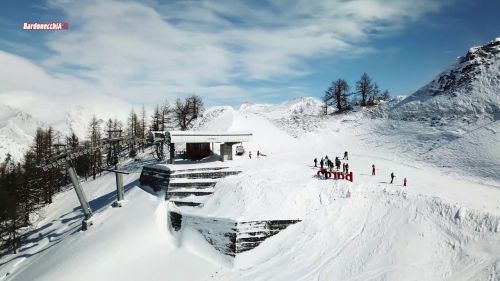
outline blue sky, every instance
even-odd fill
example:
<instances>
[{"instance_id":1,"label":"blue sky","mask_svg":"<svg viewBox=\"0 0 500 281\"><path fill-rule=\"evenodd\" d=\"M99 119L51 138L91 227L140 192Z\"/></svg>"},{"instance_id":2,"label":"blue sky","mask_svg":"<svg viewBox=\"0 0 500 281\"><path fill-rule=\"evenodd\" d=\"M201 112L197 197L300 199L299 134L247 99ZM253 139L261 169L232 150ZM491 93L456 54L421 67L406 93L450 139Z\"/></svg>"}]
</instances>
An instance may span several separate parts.
<instances>
[{"instance_id":1,"label":"blue sky","mask_svg":"<svg viewBox=\"0 0 500 281\"><path fill-rule=\"evenodd\" d=\"M337 0L201 1L69 1L65 0L33 1L3 2L0 14L0 63L5 66L0 72L0 98L2 102L27 111L42 119L50 121L70 107L79 104L107 114L120 115L144 103L148 106L194 93L202 96L208 105L228 104L237 105L244 101L265 102L279 102L300 96L320 97L333 79L344 78L352 85L366 71L384 89L389 89L392 95L407 95L426 83L474 45L482 44L500 36L500 1L426 0L366 0L344 1ZM22 22L46 22L67 21L71 27L66 31L23 31Z\"/></svg>"}]
</instances>

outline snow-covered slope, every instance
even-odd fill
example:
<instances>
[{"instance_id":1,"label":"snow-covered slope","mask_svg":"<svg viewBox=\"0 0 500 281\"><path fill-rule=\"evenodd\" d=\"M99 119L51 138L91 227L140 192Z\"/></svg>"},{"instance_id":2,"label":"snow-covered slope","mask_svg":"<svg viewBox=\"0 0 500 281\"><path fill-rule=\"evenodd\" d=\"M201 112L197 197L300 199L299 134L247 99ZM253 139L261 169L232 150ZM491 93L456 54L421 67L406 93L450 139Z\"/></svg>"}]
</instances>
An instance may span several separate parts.
<instances>
[{"instance_id":1,"label":"snow-covered slope","mask_svg":"<svg viewBox=\"0 0 500 281\"><path fill-rule=\"evenodd\" d=\"M108 205L115 200L113 174L82 184L95 211L95 224L86 232L77 231L81 215L75 195L70 190L58 195L54 203L45 209L46 219L38 224L39 230L29 236L28 242L17 256L10 255L0 259L0 281L36 280L157 280L165 278L172 280L473 280L498 280L500 276L500 192L497 188L450 175L423 162L405 161L404 157L375 149L360 136L363 130L359 123L366 122L363 112L325 119L321 127L298 136L293 136L260 112L226 109L205 122L204 127L209 128L222 124L228 130L250 130L254 132L253 141L244 146L250 151L259 150L268 156L250 159L244 156L223 164L239 166L241 174L225 178L214 187L215 191L202 207L182 211L202 216L229 217L236 220L283 219L297 219L301 221L265 241L255 249L239 255L231 262L213 250L199 233L188 227L175 235L167 231L166 205L162 194L156 197L139 188L136 173L125 177L128 203L117 210ZM314 177L317 169L312 166L312 158L341 156L345 149L349 151L349 165L354 174L354 182L325 180ZM395 184L388 184L390 172L397 174ZM377 164L377 176L370 176L371 164ZM402 187L402 177L408 178L409 187Z\"/></svg>"},{"instance_id":2,"label":"snow-covered slope","mask_svg":"<svg viewBox=\"0 0 500 281\"><path fill-rule=\"evenodd\" d=\"M472 48L447 70L438 75L435 79L402 101L391 110L390 117L396 119L417 121L430 120L437 122L441 120L457 120L467 122L471 122L483 117L495 120L500 120L500 38L481 46Z\"/></svg>"},{"instance_id":3,"label":"snow-covered slope","mask_svg":"<svg viewBox=\"0 0 500 281\"><path fill-rule=\"evenodd\" d=\"M36 119L29 114L22 111L0 103L0 160L2 162L8 152L18 161L22 161L23 155L29 148L32 143L38 127L42 127L46 128L50 125L63 136L69 135L73 132L81 139L86 139L88 132L88 125L93 115L92 111L80 106L71 108L65 113L65 117L61 120L53 124L48 124Z\"/></svg>"},{"instance_id":4,"label":"snow-covered slope","mask_svg":"<svg viewBox=\"0 0 500 281\"><path fill-rule=\"evenodd\" d=\"M404 157L374 149L360 137L359 123L367 122L363 112L329 118L322 123L323 127L296 137L289 136L285 130L262 116L261 106L254 106L253 110L234 111L230 119L226 116L220 118L234 120L231 129L247 128L255 132L253 142L246 147L252 151L258 150L267 155L258 159L238 158L238 165L245 170L242 174L227 178L216 185L215 192L204 204L202 208L189 211L192 215L244 220L279 219L301 219L302 221L264 242L256 249L237 256L230 272L218 274L216 280L473 280L497 280L500 276L497 268L500 264L500 202L500 193L497 188L472 182L464 178L455 178L424 162L405 161ZM317 170L311 166L313 158L341 156L344 150L350 151L349 165L356 176L354 182L320 180L313 176ZM390 172L396 173L396 185L388 184ZM401 187L403 176L412 182L408 188ZM377 176L370 176L371 164L377 164Z\"/></svg>"},{"instance_id":5,"label":"snow-covered slope","mask_svg":"<svg viewBox=\"0 0 500 281\"><path fill-rule=\"evenodd\" d=\"M365 115L359 118L374 119L376 120L357 121L361 123L360 136L375 149L385 150L389 154L396 154L412 160L429 162L441 168L467 176L472 176L479 180L500 179L500 100L500 38L481 46L472 48L447 70L443 72L432 81L405 99L396 99L374 108L364 110Z\"/></svg>"},{"instance_id":6,"label":"snow-covered slope","mask_svg":"<svg viewBox=\"0 0 500 281\"><path fill-rule=\"evenodd\" d=\"M243 112L248 112L264 114L271 116L277 119L283 117L287 116L300 115L319 115L321 111L322 102L315 98L311 97L301 97L279 104L264 104L248 103L244 103L240 106L239 110Z\"/></svg>"},{"instance_id":7,"label":"snow-covered slope","mask_svg":"<svg viewBox=\"0 0 500 281\"><path fill-rule=\"evenodd\" d=\"M216 106L208 108L204 113L202 117L197 119L193 127L194 130L217 131L225 131L232 125L232 121L231 117L232 117L233 108L229 106Z\"/></svg>"},{"instance_id":8,"label":"snow-covered slope","mask_svg":"<svg viewBox=\"0 0 500 281\"><path fill-rule=\"evenodd\" d=\"M318 99L311 97L301 97L279 104L272 104L246 103L241 104L238 111L243 113L258 115L270 121L290 134L295 137L320 125L318 121L322 119L320 115L322 104ZM207 109L202 116L194 125L195 130L217 131L230 129L233 124L233 115L235 111L231 106L216 106ZM244 127L240 130L246 130Z\"/></svg>"},{"instance_id":9,"label":"snow-covered slope","mask_svg":"<svg viewBox=\"0 0 500 281\"><path fill-rule=\"evenodd\" d=\"M45 126L43 125L45 124L37 120L28 114L3 104L0 104L0 160L2 162L8 152L17 160L22 160L23 155L32 143L34 136L35 136L37 127Z\"/></svg>"},{"instance_id":10,"label":"snow-covered slope","mask_svg":"<svg viewBox=\"0 0 500 281\"><path fill-rule=\"evenodd\" d=\"M216 272L220 266L197 255L186 249L193 248L200 252L207 243L195 237L191 239L186 238L184 244L175 244L169 236L166 226L166 204L164 197L152 195L140 189L137 185L138 174L133 174L124 178L127 202L124 208L111 208L110 204L116 200L114 174L108 174L94 181L83 183L84 189L94 212L93 225L87 232L80 231L82 217L77 198L73 190L67 190L55 196L55 203L44 208L43 219L37 222L38 229L30 235L17 256L8 255L0 259L0 280L53 280L162 280L168 276L169 280L200 280ZM187 270L188 266L196 267L196 270Z\"/></svg>"},{"instance_id":11,"label":"snow-covered slope","mask_svg":"<svg viewBox=\"0 0 500 281\"><path fill-rule=\"evenodd\" d=\"M289 134L296 137L314 129L320 126L322 118L320 115L322 106L322 102L315 98L311 97L301 97L279 104L265 104L245 103L240 106L239 111L243 113L258 114L269 120L279 127L285 130Z\"/></svg>"},{"instance_id":12,"label":"snow-covered slope","mask_svg":"<svg viewBox=\"0 0 500 281\"><path fill-rule=\"evenodd\" d=\"M362 109L343 115L319 117L320 101L304 98L277 105L245 104L238 110L228 107L209 108L195 128L201 130L253 131L252 142L243 144L255 157L243 156L222 164L238 167L243 173L223 179L214 186L214 192L200 208L182 209L185 214L236 220L295 219L302 220L266 240L255 249L241 254L231 261L210 247L199 233L188 226L177 234L167 231L167 206L162 193L155 197L138 187L138 173L125 176L127 204L114 210L108 206L115 198L113 175L108 175L83 185L95 211L94 224L86 233L77 230L81 215L76 198L71 190L58 194L55 203L45 208L45 218L37 224L38 229L29 235L19 254L0 257L0 281L43 280L236 280L500 280L500 144L495 92L497 80L492 74L497 61L498 40L488 45L471 50L470 54L445 74L407 99L397 99L374 108ZM313 167L313 158L342 156L344 151L349 151L349 169L354 174L354 181L320 179L316 176L317 168ZM391 172L396 174L394 184L389 183ZM371 175L371 164L376 165L376 175ZM256 159L256 149L265 155ZM403 187L403 178L408 179L408 186ZM467 101L474 104L470 109L465 106ZM187 164L189 169L199 164Z\"/></svg>"},{"instance_id":13,"label":"snow-covered slope","mask_svg":"<svg viewBox=\"0 0 500 281\"><path fill-rule=\"evenodd\" d=\"M82 106L76 106L69 109L65 114L63 119L54 126L65 135L69 135L74 132L79 139L86 139L88 135L88 126L91 120L94 115L94 112Z\"/></svg>"}]
</instances>

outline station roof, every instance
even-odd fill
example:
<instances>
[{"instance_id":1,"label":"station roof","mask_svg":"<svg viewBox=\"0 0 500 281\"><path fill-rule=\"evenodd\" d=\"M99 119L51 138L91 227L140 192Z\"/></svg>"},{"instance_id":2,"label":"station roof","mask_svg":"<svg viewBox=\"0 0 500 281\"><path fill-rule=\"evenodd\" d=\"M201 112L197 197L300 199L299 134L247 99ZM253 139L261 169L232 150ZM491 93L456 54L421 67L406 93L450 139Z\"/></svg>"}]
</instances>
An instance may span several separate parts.
<instances>
[{"instance_id":1,"label":"station roof","mask_svg":"<svg viewBox=\"0 0 500 281\"><path fill-rule=\"evenodd\" d=\"M251 132L236 132L226 131L222 132L210 131L169 131L170 139L170 143L202 143L219 142L223 143L225 142L229 143L234 142L234 143L241 142L247 142L251 140L252 134Z\"/></svg>"}]
</instances>

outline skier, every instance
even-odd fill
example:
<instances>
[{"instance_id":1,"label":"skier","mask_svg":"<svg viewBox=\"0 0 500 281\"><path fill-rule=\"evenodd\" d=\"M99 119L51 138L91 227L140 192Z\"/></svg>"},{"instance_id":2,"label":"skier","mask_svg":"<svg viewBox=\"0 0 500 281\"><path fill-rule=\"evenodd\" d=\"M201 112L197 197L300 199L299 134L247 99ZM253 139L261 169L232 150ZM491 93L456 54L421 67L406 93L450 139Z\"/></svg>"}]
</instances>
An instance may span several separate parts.
<instances>
[{"instance_id":1,"label":"skier","mask_svg":"<svg viewBox=\"0 0 500 281\"><path fill-rule=\"evenodd\" d=\"M329 172L332 172L333 170L333 166L334 168L333 162L329 159L328 158L327 165L328 163Z\"/></svg>"},{"instance_id":2,"label":"skier","mask_svg":"<svg viewBox=\"0 0 500 281\"><path fill-rule=\"evenodd\" d=\"M324 159L325 159L325 163L328 163L328 159L329 161L327 154Z\"/></svg>"},{"instance_id":3,"label":"skier","mask_svg":"<svg viewBox=\"0 0 500 281\"><path fill-rule=\"evenodd\" d=\"M317 158L314 158L313 162L314 160L314 167L317 167Z\"/></svg>"},{"instance_id":4,"label":"skier","mask_svg":"<svg viewBox=\"0 0 500 281\"><path fill-rule=\"evenodd\" d=\"M321 169L325 168L324 167L324 159L322 158L321 157L320 164Z\"/></svg>"},{"instance_id":5,"label":"skier","mask_svg":"<svg viewBox=\"0 0 500 281\"><path fill-rule=\"evenodd\" d=\"M251 151L249 151L249 159L251 159L251 155L252 157L251 152Z\"/></svg>"},{"instance_id":6,"label":"skier","mask_svg":"<svg viewBox=\"0 0 500 281\"><path fill-rule=\"evenodd\" d=\"M260 155L260 151L258 149L257 153L257 157L258 159Z\"/></svg>"},{"instance_id":7,"label":"skier","mask_svg":"<svg viewBox=\"0 0 500 281\"><path fill-rule=\"evenodd\" d=\"M346 164L345 161L342 165L343 169L343 173L345 173L346 168Z\"/></svg>"},{"instance_id":8,"label":"skier","mask_svg":"<svg viewBox=\"0 0 500 281\"><path fill-rule=\"evenodd\" d=\"M407 182L406 176L403 181L403 184L406 188Z\"/></svg>"},{"instance_id":9,"label":"skier","mask_svg":"<svg viewBox=\"0 0 500 281\"><path fill-rule=\"evenodd\" d=\"M349 170L349 164L347 163L345 163L345 174L348 174Z\"/></svg>"},{"instance_id":10,"label":"skier","mask_svg":"<svg viewBox=\"0 0 500 281\"><path fill-rule=\"evenodd\" d=\"M392 171L390 177L391 175L391 182L390 183L392 184L395 177L394 173Z\"/></svg>"},{"instance_id":11,"label":"skier","mask_svg":"<svg viewBox=\"0 0 500 281\"><path fill-rule=\"evenodd\" d=\"M336 157L335 162L335 164L337 171L340 169L340 159L339 161L338 157Z\"/></svg>"},{"instance_id":12,"label":"skier","mask_svg":"<svg viewBox=\"0 0 500 281\"><path fill-rule=\"evenodd\" d=\"M344 153L344 157L343 158L344 160L348 160L348 153L346 150Z\"/></svg>"},{"instance_id":13,"label":"skier","mask_svg":"<svg viewBox=\"0 0 500 281\"><path fill-rule=\"evenodd\" d=\"M376 165L372 164L372 176L375 176L375 166Z\"/></svg>"}]
</instances>

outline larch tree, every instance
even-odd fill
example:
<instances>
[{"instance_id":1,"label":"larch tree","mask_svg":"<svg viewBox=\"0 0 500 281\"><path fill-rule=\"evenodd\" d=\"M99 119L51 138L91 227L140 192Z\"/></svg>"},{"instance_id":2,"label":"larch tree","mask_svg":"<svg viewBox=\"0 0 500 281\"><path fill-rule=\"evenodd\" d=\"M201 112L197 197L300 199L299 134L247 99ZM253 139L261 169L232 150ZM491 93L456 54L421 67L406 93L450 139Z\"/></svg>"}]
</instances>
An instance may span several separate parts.
<instances>
[{"instance_id":1,"label":"larch tree","mask_svg":"<svg viewBox=\"0 0 500 281\"><path fill-rule=\"evenodd\" d=\"M371 78L365 73L364 72L360 79L356 83L356 93L358 96L360 101L360 105L362 106L366 106L367 104L368 98L373 89L373 84Z\"/></svg>"},{"instance_id":2,"label":"larch tree","mask_svg":"<svg viewBox=\"0 0 500 281\"><path fill-rule=\"evenodd\" d=\"M341 112L350 109L351 106L348 100L349 92L350 87L349 86L346 80L342 79L339 79L334 82L333 87L334 85L334 97L337 108L339 112Z\"/></svg>"}]
</instances>

